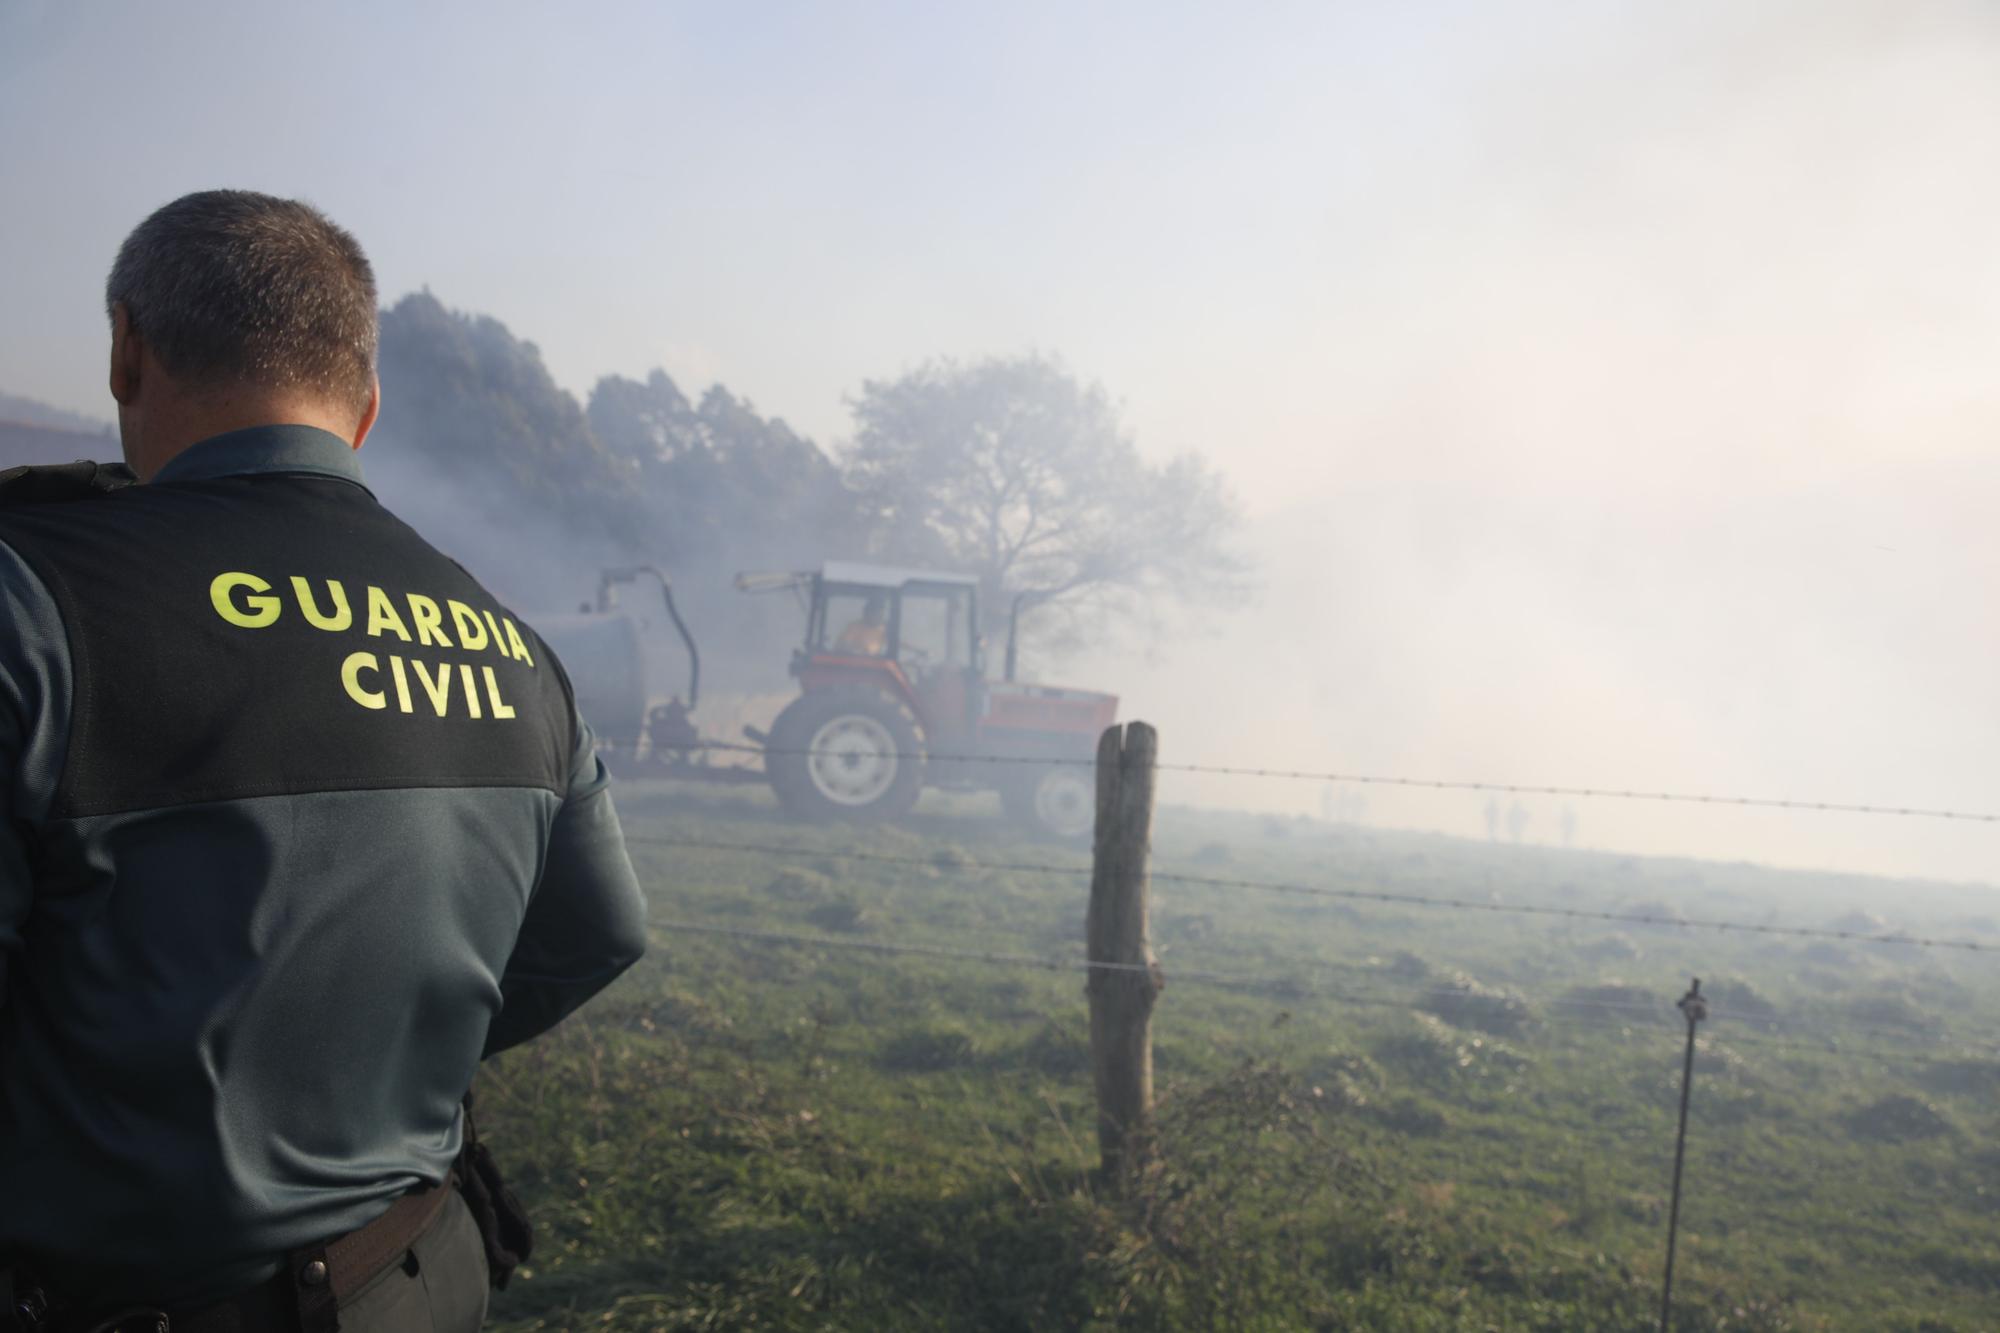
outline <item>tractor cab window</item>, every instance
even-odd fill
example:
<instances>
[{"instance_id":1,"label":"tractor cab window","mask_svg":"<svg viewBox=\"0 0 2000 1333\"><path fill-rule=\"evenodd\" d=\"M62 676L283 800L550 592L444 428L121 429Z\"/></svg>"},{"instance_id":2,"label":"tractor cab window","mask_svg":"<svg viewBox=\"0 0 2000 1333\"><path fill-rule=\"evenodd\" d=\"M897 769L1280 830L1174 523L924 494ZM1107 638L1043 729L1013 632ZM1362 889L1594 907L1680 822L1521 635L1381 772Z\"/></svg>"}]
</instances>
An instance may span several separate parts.
<instances>
[{"instance_id":1,"label":"tractor cab window","mask_svg":"<svg viewBox=\"0 0 2000 1333\"><path fill-rule=\"evenodd\" d=\"M830 652L858 656L884 656L888 655L891 594L880 590L829 590L826 595L822 627L823 649Z\"/></svg>"},{"instance_id":2,"label":"tractor cab window","mask_svg":"<svg viewBox=\"0 0 2000 1333\"><path fill-rule=\"evenodd\" d=\"M897 655L905 668L926 672L946 668L963 669L973 662L970 588L910 585L902 592Z\"/></svg>"}]
</instances>

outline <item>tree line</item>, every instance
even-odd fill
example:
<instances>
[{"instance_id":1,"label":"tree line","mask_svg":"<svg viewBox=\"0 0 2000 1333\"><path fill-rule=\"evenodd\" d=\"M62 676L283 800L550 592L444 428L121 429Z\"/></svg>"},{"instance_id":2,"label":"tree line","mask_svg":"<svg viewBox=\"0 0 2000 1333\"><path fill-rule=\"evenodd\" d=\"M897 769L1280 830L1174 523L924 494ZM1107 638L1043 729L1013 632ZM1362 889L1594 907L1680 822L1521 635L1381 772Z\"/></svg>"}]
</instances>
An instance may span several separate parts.
<instances>
[{"instance_id":1,"label":"tree line","mask_svg":"<svg viewBox=\"0 0 2000 1333\"><path fill-rule=\"evenodd\" d=\"M504 557L525 541L566 546L579 566L593 560L656 563L684 583L739 569L811 568L825 559L862 559L978 575L992 625L1017 601L1024 611L1024 642L1050 653L1100 640L1120 622L1177 605L1228 602L1245 588L1249 569L1236 548L1242 520L1218 473L1193 453L1157 463L1141 455L1108 394L1048 356L1029 354L971 362L933 361L892 379L866 381L850 399L853 437L830 451L718 384L691 399L666 372L600 378L583 404L552 379L536 347L490 317L454 312L427 292L407 296L382 314L381 368L386 408L371 457L391 470L417 459L438 475L419 485L400 481L385 498L423 500L423 486L442 486L484 516L457 543Z\"/></svg>"}]
</instances>

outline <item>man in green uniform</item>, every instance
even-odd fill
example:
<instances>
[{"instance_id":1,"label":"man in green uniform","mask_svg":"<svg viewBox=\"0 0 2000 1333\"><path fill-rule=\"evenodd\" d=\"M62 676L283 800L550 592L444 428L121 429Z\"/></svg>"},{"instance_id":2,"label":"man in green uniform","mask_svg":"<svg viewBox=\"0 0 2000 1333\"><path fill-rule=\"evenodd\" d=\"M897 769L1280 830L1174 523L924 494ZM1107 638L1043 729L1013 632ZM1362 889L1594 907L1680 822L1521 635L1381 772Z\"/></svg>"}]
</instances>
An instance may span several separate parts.
<instances>
[{"instance_id":1,"label":"man in green uniform","mask_svg":"<svg viewBox=\"0 0 2000 1333\"><path fill-rule=\"evenodd\" d=\"M644 910L592 742L560 665L534 632L373 499L355 461L378 411L374 279L355 240L307 205L240 191L190 194L148 217L123 245L108 283L112 389L134 486L86 469L0 481L0 1263L17 1289L11 1313L46 1328L312 1329L477 1328L486 1311L486 1250L451 1174L463 1137L462 1098L482 1057L541 1033L616 977L644 950Z\"/></svg>"}]
</instances>

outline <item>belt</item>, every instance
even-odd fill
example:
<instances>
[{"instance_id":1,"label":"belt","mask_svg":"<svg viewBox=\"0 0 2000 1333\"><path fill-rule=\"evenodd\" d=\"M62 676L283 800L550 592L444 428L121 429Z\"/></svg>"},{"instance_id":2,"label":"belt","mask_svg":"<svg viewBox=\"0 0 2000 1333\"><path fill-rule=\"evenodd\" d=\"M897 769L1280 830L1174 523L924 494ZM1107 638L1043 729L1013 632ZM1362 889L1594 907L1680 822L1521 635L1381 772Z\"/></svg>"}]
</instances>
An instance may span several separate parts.
<instances>
[{"instance_id":1,"label":"belt","mask_svg":"<svg viewBox=\"0 0 2000 1333\"><path fill-rule=\"evenodd\" d=\"M309 1304L344 1302L387 1266L403 1255L440 1214L456 1183L449 1176L443 1185L426 1185L406 1193L376 1220L327 1244L292 1251L289 1265L291 1280L299 1287L302 1318ZM190 1333L202 1333L197 1325L189 1324ZM314 1324L307 1320L308 1333Z\"/></svg>"},{"instance_id":2,"label":"belt","mask_svg":"<svg viewBox=\"0 0 2000 1333\"><path fill-rule=\"evenodd\" d=\"M147 1306L132 1306L75 1317L51 1317L36 1333L248 1333L252 1330L297 1327L304 1333L331 1333L337 1326L337 1308L401 1256L439 1216L457 1182L449 1177L443 1185L424 1185L401 1196L383 1214L361 1228L325 1243L297 1248L288 1254L286 1268L273 1278L215 1302L178 1313Z\"/></svg>"}]
</instances>

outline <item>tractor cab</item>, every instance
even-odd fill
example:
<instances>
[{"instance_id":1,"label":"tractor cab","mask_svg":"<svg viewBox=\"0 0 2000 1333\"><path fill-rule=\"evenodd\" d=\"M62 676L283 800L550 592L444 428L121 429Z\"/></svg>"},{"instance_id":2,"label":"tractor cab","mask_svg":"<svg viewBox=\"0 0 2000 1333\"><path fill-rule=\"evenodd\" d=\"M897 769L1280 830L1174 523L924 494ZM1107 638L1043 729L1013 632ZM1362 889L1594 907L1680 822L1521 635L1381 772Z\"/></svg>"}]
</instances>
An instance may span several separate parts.
<instances>
[{"instance_id":1,"label":"tractor cab","mask_svg":"<svg viewBox=\"0 0 2000 1333\"><path fill-rule=\"evenodd\" d=\"M766 740L766 766L774 788L789 809L815 817L878 818L903 813L924 786L999 791L1009 811L1045 832L1073 838L1087 831L1095 805L1088 767L1098 734L1115 719L1116 697L1098 692L989 681L979 617L978 580L973 576L858 563L828 562L815 572L739 575L736 586L745 591L795 590L808 606L804 641L791 660L802 694L780 714Z\"/></svg>"},{"instance_id":2,"label":"tractor cab","mask_svg":"<svg viewBox=\"0 0 2000 1333\"><path fill-rule=\"evenodd\" d=\"M983 710L983 652L978 630L977 581L971 577L831 561L812 577L811 602L804 646L794 657L793 670L807 691L867 682L906 699L922 722L932 749L943 753L970 740Z\"/></svg>"}]
</instances>

